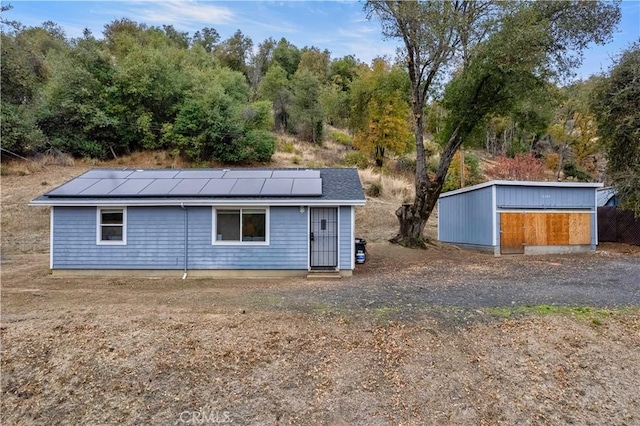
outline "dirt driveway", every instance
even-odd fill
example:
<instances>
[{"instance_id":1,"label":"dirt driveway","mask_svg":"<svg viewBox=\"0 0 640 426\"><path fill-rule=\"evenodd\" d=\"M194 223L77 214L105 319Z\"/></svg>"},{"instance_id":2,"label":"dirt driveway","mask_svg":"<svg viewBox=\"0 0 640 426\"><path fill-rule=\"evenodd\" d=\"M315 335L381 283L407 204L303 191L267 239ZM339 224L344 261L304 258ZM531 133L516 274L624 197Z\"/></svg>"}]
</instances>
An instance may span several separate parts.
<instances>
[{"instance_id":1,"label":"dirt driveway","mask_svg":"<svg viewBox=\"0 0 640 426\"><path fill-rule=\"evenodd\" d=\"M604 309L582 306L561 310L533 308L523 313L484 308L506 304L587 304L598 306L638 304L638 252L604 251L596 255L549 258L499 258L450 248L425 252L372 243L369 260L351 279L338 281L276 280L137 279L124 277L52 278L47 273L47 254L7 254L2 261L0 349L2 424L258 424L345 424L368 425L407 424L637 424L640 420L637 386L640 381L640 314L637 308Z\"/></svg>"}]
</instances>

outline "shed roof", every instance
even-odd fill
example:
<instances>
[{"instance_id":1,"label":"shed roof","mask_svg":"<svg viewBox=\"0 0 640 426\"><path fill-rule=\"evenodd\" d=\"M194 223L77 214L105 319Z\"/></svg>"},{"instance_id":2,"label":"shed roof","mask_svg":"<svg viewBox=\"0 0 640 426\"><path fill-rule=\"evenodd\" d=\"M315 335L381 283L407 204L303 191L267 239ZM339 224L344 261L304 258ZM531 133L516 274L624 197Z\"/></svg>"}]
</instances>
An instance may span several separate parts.
<instances>
[{"instance_id":1,"label":"shed roof","mask_svg":"<svg viewBox=\"0 0 640 426\"><path fill-rule=\"evenodd\" d=\"M307 169L115 169L95 168L34 199L30 204L55 206L68 205L167 205L186 204L190 205L225 204L258 204L265 205L332 204L363 205L365 199L357 170L344 168Z\"/></svg>"},{"instance_id":2,"label":"shed roof","mask_svg":"<svg viewBox=\"0 0 640 426\"><path fill-rule=\"evenodd\" d=\"M610 187L604 187L597 190L597 206L606 206L611 199L617 195L617 191L614 187L608 186Z\"/></svg>"},{"instance_id":3,"label":"shed roof","mask_svg":"<svg viewBox=\"0 0 640 426\"><path fill-rule=\"evenodd\" d=\"M484 188L492 186L517 186L540 187L569 188L598 188L603 186L603 183L568 182L553 182L531 181L518 181L496 180L490 181L444 193L440 194L440 198L451 196Z\"/></svg>"}]
</instances>

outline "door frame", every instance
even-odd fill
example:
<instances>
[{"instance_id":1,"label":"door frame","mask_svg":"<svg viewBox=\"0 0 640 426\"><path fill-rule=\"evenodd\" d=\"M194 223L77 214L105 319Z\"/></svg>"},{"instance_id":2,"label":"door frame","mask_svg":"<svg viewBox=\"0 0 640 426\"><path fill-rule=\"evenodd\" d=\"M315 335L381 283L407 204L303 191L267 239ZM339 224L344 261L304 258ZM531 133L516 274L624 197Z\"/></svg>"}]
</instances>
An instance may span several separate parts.
<instances>
[{"instance_id":1,"label":"door frame","mask_svg":"<svg viewBox=\"0 0 640 426\"><path fill-rule=\"evenodd\" d=\"M311 210L315 208L334 208L336 211L336 267L328 267L332 270L340 271L340 249L341 251L340 242L340 228L341 230L340 213L341 207L338 205L323 205L321 206L307 206L307 246L308 250L307 261L307 269L310 271L315 268L311 265L312 252L310 236L311 234Z\"/></svg>"}]
</instances>

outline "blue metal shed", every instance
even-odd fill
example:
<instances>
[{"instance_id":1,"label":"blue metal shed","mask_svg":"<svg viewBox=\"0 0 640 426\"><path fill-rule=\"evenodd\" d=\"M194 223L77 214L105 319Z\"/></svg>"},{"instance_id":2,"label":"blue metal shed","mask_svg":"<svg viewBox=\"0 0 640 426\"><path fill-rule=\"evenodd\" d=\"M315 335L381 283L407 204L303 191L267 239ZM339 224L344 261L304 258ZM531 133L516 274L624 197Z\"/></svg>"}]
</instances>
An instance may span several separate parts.
<instances>
[{"instance_id":1,"label":"blue metal shed","mask_svg":"<svg viewBox=\"0 0 640 426\"><path fill-rule=\"evenodd\" d=\"M438 240L445 242L492 252L496 254L536 254L593 251L597 244L597 205L596 188L603 187L600 183L506 181L490 181L481 184L441 194L438 203Z\"/></svg>"},{"instance_id":2,"label":"blue metal shed","mask_svg":"<svg viewBox=\"0 0 640 426\"><path fill-rule=\"evenodd\" d=\"M354 244L355 206L364 205L365 198L356 169L167 169L163 170L93 169L33 200L31 206L50 206L50 269L56 273L118 272L152 274L162 271L174 271L195 276L277 276L304 275L313 270L334 271L344 276L351 275L354 265Z\"/></svg>"}]
</instances>

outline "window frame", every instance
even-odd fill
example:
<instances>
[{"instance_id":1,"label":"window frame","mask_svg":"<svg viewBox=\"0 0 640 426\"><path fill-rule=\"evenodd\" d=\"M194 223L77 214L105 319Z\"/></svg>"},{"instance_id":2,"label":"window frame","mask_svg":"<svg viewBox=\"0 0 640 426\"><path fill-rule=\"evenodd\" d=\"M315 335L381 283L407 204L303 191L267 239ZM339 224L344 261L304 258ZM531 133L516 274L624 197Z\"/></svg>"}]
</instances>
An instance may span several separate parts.
<instances>
[{"instance_id":1,"label":"window frame","mask_svg":"<svg viewBox=\"0 0 640 426\"><path fill-rule=\"evenodd\" d=\"M127 206L104 206L102 207L97 207L96 212L96 245L127 245ZM122 225L115 225L111 224L103 225L102 220L102 212L110 210L122 210L123 218ZM110 226L122 226L122 240L102 240L102 226Z\"/></svg>"},{"instance_id":2,"label":"window frame","mask_svg":"<svg viewBox=\"0 0 640 426\"><path fill-rule=\"evenodd\" d=\"M245 246L266 246L270 245L270 207L266 206L226 206L222 207L212 207L212 230L211 235L212 241L212 245ZM264 241L242 241L242 218L243 210L264 210L265 214L265 237ZM240 210L240 241L228 240L217 240L217 215L218 211L224 211L227 210Z\"/></svg>"}]
</instances>

